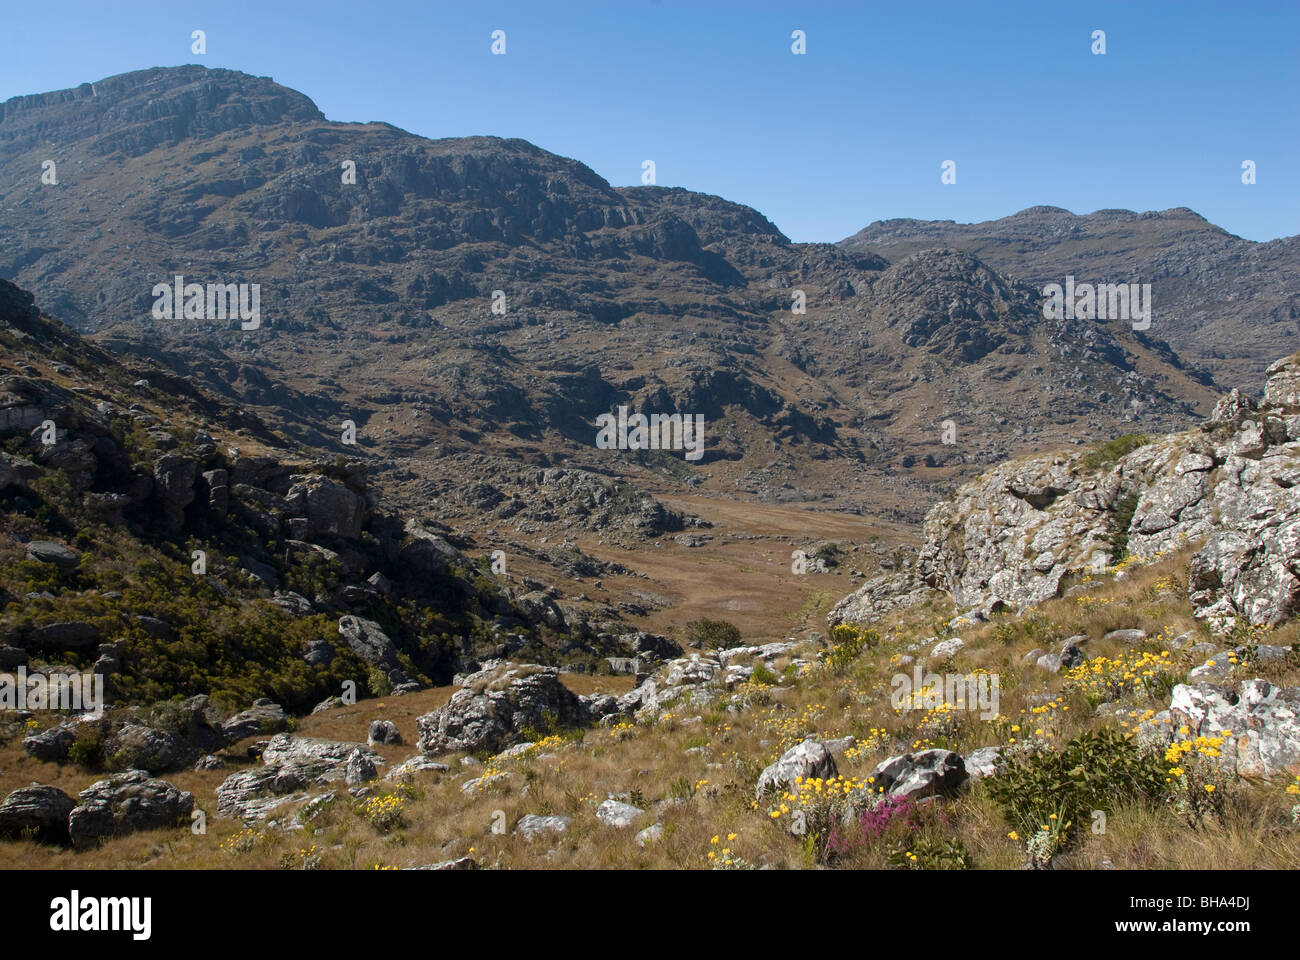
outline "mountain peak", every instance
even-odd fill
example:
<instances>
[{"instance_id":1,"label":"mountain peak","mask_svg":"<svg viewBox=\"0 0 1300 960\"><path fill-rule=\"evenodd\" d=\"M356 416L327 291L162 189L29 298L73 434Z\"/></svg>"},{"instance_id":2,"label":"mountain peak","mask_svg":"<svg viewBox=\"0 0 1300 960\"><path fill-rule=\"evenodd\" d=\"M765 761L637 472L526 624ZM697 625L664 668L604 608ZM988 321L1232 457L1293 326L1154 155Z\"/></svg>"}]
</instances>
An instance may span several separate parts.
<instances>
[{"instance_id":1,"label":"mountain peak","mask_svg":"<svg viewBox=\"0 0 1300 960\"><path fill-rule=\"evenodd\" d=\"M256 77L237 71L185 65L174 67L156 67L117 75L97 82L48 93L15 97L0 104L0 143L16 151L28 150L40 143L91 140L94 152L139 155L159 146L193 137L208 136L241 126L278 124L287 121L309 122L325 120L323 114L309 98L266 77Z\"/></svg>"}]
</instances>

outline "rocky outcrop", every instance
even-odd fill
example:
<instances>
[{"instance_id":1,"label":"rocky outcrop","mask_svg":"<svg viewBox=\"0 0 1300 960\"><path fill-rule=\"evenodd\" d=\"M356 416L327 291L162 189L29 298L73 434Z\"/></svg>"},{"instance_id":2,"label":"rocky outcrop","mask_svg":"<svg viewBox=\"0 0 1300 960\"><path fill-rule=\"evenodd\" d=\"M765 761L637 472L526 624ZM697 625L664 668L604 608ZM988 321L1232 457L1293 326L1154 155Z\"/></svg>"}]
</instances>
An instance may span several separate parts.
<instances>
[{"instance_id":1,"label":"rocky outcrop","mask_svg":"<svg viewBox=\"0 0 1300 960\"><path fill-rule=\"evenodd\" d=\"M550 725L566 728L588 726L593 717L587 703L564 687L555 668L499 664L460 679L462 689L456 691L446 705L416 719L421 752L431 756L454 751L476 752L484 750L498 752L522 740L524 728L545 729Z\"/></svg>"},{"instance_id":2,"label":"rocky outcrop","mask_svg":"<svg viewBox=\"0 0 1300 960\"><path fill-rule=\"evenodd\" d=\"M248 821L265 819L281 807L308 799L312 788L321 787L343 780L352 786L367 782L377 777L377 764L384 761L364 744L298 737L282 733L271 738L262 753L263 766L231 773L217 788L218 811L221 815Z\"/></svg>"},{"instance_id":3,"label":"rocky outcrop","mask_svg":"<svg viewBox=\"0 0 1300 960\"><path fill-rule=\"evenodd\" d=\"M1259 624L1276 624L1300 612L1300 416L1296 385L1300 380L1300 354L1272 364L1261 403L1234 391L1220 401L1210 418L1191 431L1069 454L1054 454L1005 463L964 486L929 512L914 575L883 590L880 582L866 585L832 611L831 622L878 617L891 603L904 604L925 586L948 592L959 608L971 608L977 617L1001 608L1021 609L1059 595L1066 574L1102 569L1125 552L1141 559L1204 542L1192 561L1189 589L1197 614L1224 630L1240 619Z\"/></svg>"},{"instance_id":4,"label":"rocky outcrop","mask_svg":"<svg viewBox=\"0 0 1300 960\"><path fill-rule=\"evenodd\" d=\"M96 782L80 793L80 804L70 811L68 827L72 845L78 849L90 848L102 837L114 836L142 830L175 827L189 817L194 805L193 795L182 792L166 781L153 779L146 770L133 770Z\"/></svg>"}]
</instances>

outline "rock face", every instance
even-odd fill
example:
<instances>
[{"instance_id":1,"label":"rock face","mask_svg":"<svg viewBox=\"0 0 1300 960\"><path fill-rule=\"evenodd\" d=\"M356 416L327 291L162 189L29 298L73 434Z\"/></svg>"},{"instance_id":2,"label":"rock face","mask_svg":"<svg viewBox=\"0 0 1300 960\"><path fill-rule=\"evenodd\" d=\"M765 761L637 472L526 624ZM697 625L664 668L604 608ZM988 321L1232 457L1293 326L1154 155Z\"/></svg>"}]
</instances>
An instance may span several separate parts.
<instances>
[{"instance_id":1,"label":"rock face","mask_svg":"<svg viewBox=\"0 0 1300 960\"><path fill-rule=\"evenodd\" d=\"M397 648L378 623L356 616L346 615L340 618L338 627L340 635L357 656L367 663L382 669L395 684L405 682L410 679L397 660Z\"/></svg>"},{"instance_id":2,"label":"rock face","mask_svg":"<svg viewBox=\"0 0 1300 960\"><path fill-rule=\"evenodd\" d=\"M353 540L360 536L367 514L366 504L363 498L343 484L321 475L296 475L290 478L296 483L289 490L287 498L290 502L298 501L303 504L308 522L308 537L339 537Z\"/></svg>"},{"instance_id":3,"label":"rock face","mask_svg":"<svg viewBox=\"0 0 1300 960\"><path fill-rule=\"evenodd\" d=\"M1195 429L1124 448L1042 456L1005 463L964 486L929 511L914 576L894 586L905 597L924 586L947 591L959 606L988 611L1001 607L1020 608L1057 596L1066 573L1099 569L1114 561L1121 547L1140 559L1205 540L1191 564L1189 588L1196 613L1217 629L1229 629L1238 618L1257 624L1276 624L1300 612L1300 405L1295 402L1300 360L1299 354L1271 365L1261 404L1234 391L1221 400L1211 417ZM875 613L881 602L866 586L831 612L832 623Z\"/></svg>"},{"instance_id":4,"label":"rock face","mask_svg":"<svg viewBox=\"0 0 1300 960\"><path fill-rule=\"evenodd\" d=\"M35 838L55 842L66 842L68 838L68 816L77 805L73 799L55 787L34 783L10 793L0 805L0 836L8 838L21 838L29 830Z\"/></svg>"},{"instance_id":5,"label":"rock face","mask_svg":"<svg viewBox=\"0 0 1300 960\"><path fill-rule=\"evenodd\" d=\"M505 664L481 671L462 680L462 688L454 693L446 705L417 719L420 751L431 756L453 751L477 752L483 750L498 752L520 741L525 727L544 729L549 723L563 727L586 726L593 718L586 703L563 686L557 669Z\"/></svg>"},{"instance_id":6,"label":"rock face","mask_svg":"<svg viewBox=\"0 0 1300 960\"><path fill-rule=\"evenodd\" d=\"M793 789L796 778L830 778L838 775L837 767L831 753L824 744L814 740L806 740L787 751L775 762L762 771L757 781L756 796L760 800L767 791L778 792L782 789Z\"/></svg>"},{"instance_id":7,"label":"rock face","mask_svg":"<svg viewBox=\"0 0 1300 960\"><path fill-rule=\"evenodd\" d=\"M76 849L90 848L102 837L124 834L140 830L174 827L190 815L194 802L191 793L178 791L172 784L151 778L147 771L133 770L96 782L80 793L81 803L70 812L68 826L71 842Z\"/></svg>"}]
</instances>

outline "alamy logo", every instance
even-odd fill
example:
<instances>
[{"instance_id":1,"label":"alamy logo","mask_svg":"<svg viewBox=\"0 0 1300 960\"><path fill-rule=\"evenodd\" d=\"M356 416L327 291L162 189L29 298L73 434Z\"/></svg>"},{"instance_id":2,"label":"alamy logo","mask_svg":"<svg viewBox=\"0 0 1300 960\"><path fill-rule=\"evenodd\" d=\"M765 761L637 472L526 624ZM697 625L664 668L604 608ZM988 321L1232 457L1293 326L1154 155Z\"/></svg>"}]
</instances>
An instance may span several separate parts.
<instances>
[{"instance_id":1,"label":"alamy logo","mask_svg":"<svg viewBox=\"0 0 1300 960\"><path fill-rule=\"evenodd\" d=\"M211 320L240 319L242 330L254 330L260 328L260 284L213 284L185 283L183 275L176 275L172 284L159 283L153 287L152 294L155 298L151 314L155 320L206 319Z\"/></svg>"},{"instance_id":2,"label":"alamy logo","mask_svg":"<svg viewBox=\"0 0 1300 960\"><path fill-rule=\"evenodd\" d=\"M1042 288L1044 298L1043 315L1046 319L1062 320L1067 319L1130 320L1134 330L1145 330L1151 327L1151 283L1099 284L1095 286L1089 283L1076 284L1074 276L1066 276L1064 285L1051 283Z\"/></svg>"},{"instance_id":3,"label":"alamy logo","mask_svg":"<svg viewBox=\"0 0 1300 960\"><path fill-rule=\"evenodd\" d=\"M980 710L980 718L988 722L998 716L1000 700L1000 675L986 673L964 674L922 674L921 666L916 665L910 678L906 673L895 674L891 679L891 706L898 712L917 710L933 710L946 705L955 709Z\"/></svg>"},{"instance_id":4,"label":"alamy logo","mask_svg":"<svg viewBox=\"0 0 1300 960\"><path fill-rule=\"evenodd\" d=\"M151 915L152 901L150 897L83 897L74 888L68 897L58 897L51 900L50 930L58 932L107 931L130 931L136 941L147 940L151 937Z\"/></svg>"},{"instance_id":5,"label":"alamy logo","mask_svg":"<svg viewBox=\"0 0 1300 960\"><path fill-rule=\"evenodd\" d=\"M704 450L704 418L702 414L653 414L648 417L640 413L628 414L628 407L620 405L617 409L619 414L607 413L597 416L596 423L599 429L596 438L596 446L600 449L643 450L685 450L685 460L701 460Z\"/></svg>"},{"instance_id":6,"label":"alamy logo","mask_svg":"<svg viewBox=\"0 0 1300 960\"><path fill-rule=\"evenodd\" d=\"M85 711L99 715L104 707L104 677L99 675L53 673L49 675L34 673L29 675L24 666L19 666L16 674L0 673L0 709L38 711L48 710Z\"/></svg>"}]
</instances>

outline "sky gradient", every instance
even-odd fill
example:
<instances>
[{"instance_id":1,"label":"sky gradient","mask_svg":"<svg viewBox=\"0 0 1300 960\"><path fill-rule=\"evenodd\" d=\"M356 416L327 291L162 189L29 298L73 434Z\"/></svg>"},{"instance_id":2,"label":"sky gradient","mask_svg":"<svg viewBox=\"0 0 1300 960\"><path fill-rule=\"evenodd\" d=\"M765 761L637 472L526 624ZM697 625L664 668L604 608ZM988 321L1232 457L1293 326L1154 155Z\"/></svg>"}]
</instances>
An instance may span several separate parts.
<instances>
[{"instance_id":1,"label":"sky gradient","mask_svg":"<svg viewBox=\"0 0 1300 960\"><path fill-rule=\"evenodd\" d=\"M521 138L585 163L616 186L640 183L643 159L655 160L658 184L712 193L756 207L795 241L837 241L875 220L904 217L975 222L1045 203L1083 213L1106 208L1157 210L1186 205L1236 235L1263 241L1300 232L1300 2L926 3L712 2L708 0L554 0L550 2L206 2L127 0L122 4L69 0L53 7L0 0L0 99L64 88L151 66L197 63L264 75L304 93L333 121L381 120L432 138L482 134ZM506 56L491 55L491 32L506 30ZM207 55L190 52L193 29L206 30ZM957 183L939 182L944 160L956 161ZM790 52L794 29L806 32L807 54ZM1241 184L1241 163L1257 164L1257 184ZM1107 53L1093 55L1091 33L1105 30Z\"/></svg>"}]
</instances>

